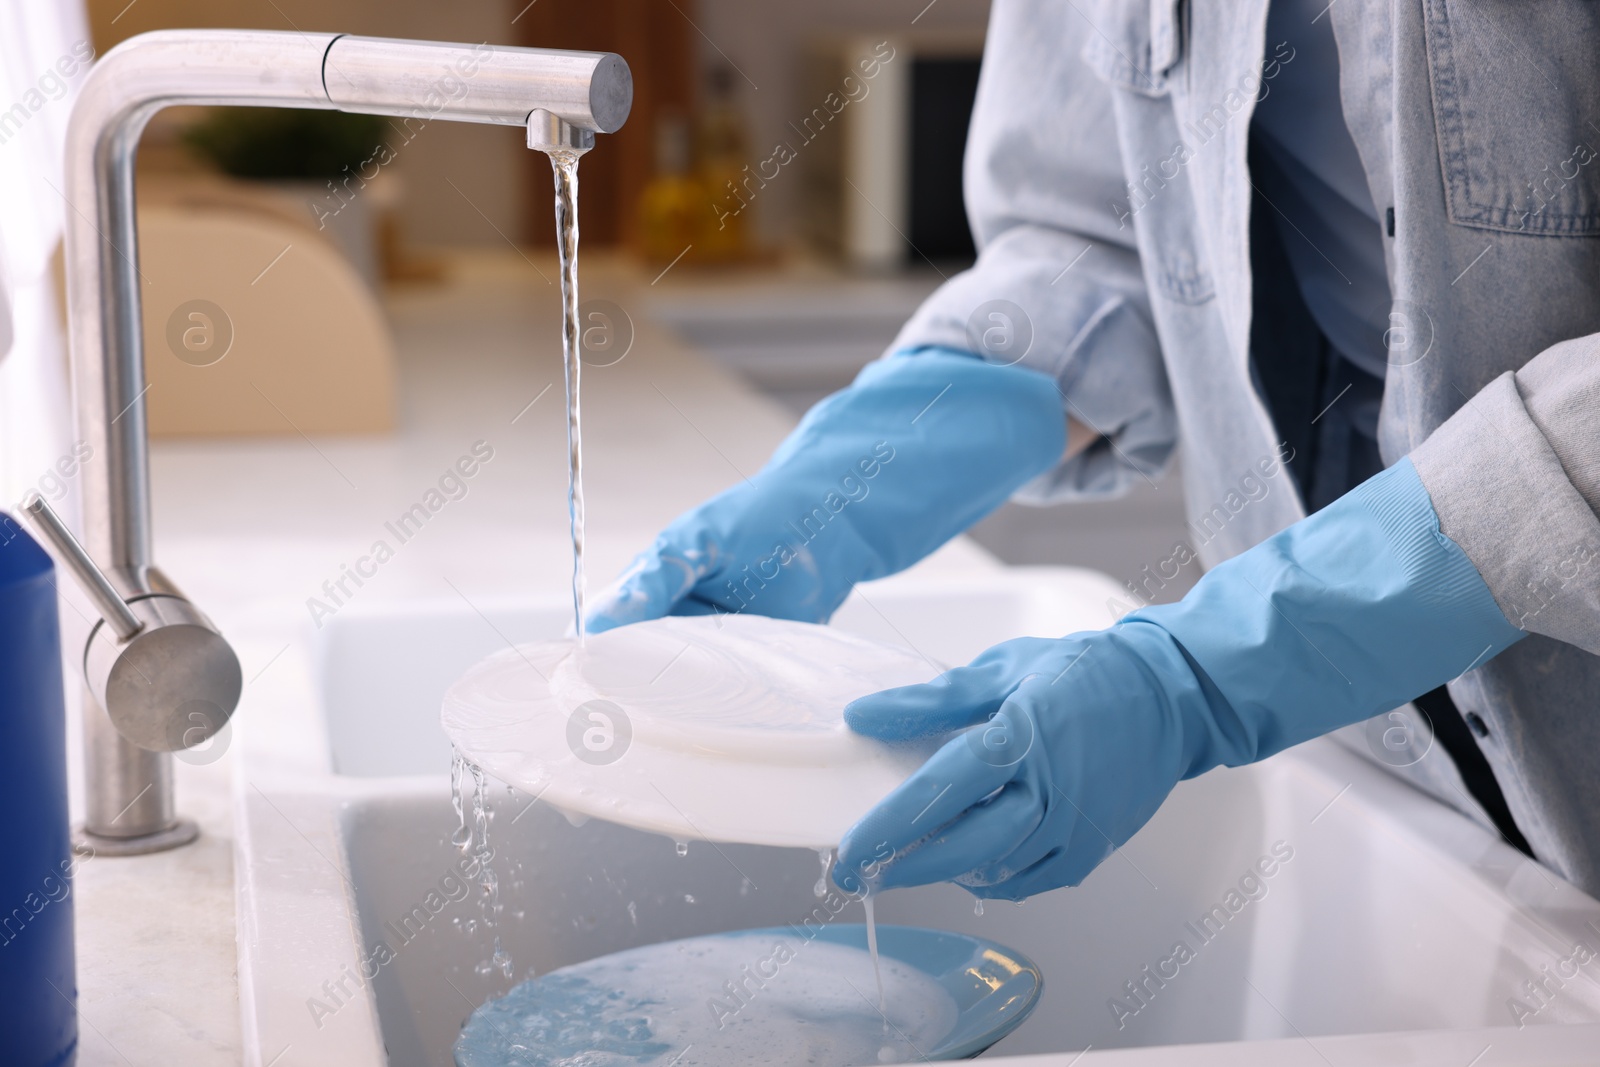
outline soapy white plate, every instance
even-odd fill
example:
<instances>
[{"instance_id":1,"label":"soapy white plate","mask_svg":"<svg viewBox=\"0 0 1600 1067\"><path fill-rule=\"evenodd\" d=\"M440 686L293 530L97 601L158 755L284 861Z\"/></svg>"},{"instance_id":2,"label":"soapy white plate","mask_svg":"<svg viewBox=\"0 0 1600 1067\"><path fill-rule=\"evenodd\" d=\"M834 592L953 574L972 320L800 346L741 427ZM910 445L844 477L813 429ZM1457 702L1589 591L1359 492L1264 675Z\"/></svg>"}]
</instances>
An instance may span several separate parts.
<instances>
[{"instance_id":1,"label":"soapy white plate","mask_svg":"<svg viewBox=\"0 0 1600 1067\"><path fill-rule=\"evenodd\" d=\"M933 746L889 746L853 734L843 722L843 707L853 699L883 689L932 680L941 667L915 654L822 626L743 615L663 618L589 636L581 651L574 640L540 642L506 649L473 666L445 695L441 725L459 751L486 772L570 814L596 817L677 838L816 848L833 847L847 829L924 761Z\"/></svg>"}]
</instances>

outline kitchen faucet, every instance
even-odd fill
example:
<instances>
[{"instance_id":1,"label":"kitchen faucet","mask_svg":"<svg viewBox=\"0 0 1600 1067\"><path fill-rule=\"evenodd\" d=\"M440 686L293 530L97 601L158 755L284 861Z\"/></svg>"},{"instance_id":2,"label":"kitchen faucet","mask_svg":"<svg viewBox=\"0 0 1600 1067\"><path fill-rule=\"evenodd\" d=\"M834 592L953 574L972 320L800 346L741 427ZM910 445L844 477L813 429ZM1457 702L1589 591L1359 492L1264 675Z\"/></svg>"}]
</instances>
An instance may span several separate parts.
<instances>
[{"instance_id":1,"label":"kitchen faucet","mask_svg":"<svg viewBox=\"0 0 1600 1067\"><path fill-rule=\"evenodd\" d=\"M135 854L179 846L195 839L197 826L174 813L171 753L212 739L233 714L242 689L242 669L229 643L153 562L134 176L138 141L153 113L172 105L224 105L325 109L427 121L436 119L524 126L532 150L582 152L624 123L632 104L632 77L625 61L613 54L271 31L177 30L136 35L108 52L88 73L72 112L66 144L66 267L70 344L78 433L97 459L83 468L81 543L35 494L24 506L35 527L82 584L99 614L84 651L85 820L78 845L104 855Z\"/></svg>"}]
</instances>

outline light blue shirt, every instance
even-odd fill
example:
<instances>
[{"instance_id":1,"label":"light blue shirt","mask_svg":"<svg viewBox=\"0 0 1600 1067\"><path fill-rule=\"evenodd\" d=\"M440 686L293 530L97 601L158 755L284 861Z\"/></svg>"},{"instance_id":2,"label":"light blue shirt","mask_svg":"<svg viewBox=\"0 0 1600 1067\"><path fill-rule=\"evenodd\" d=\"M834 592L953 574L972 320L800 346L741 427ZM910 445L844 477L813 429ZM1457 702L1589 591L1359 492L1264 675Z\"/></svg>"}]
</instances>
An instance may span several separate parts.
<instances>
[{"instance_id":1,"label":"light blue shirt","mask_svg":"<svg viewBox=\"0 0 1600 1067\"><path fill-rule=\"evenodd\" d=\"M1330 229L1379 235L1404 333L1391 332L1379 440L1389 463L1409 454L1446 534L1468 554L1510 622L1533 635L1450 683L1453 702L1482 721L1479 744L1538 858L1591 892L1600 892L1600 580L1600 444L1592 397L1600 394L1600 136L1585 123L1600 110L1600 70L1593 62L1600 13L1581 3L1447 6L1339 0L1317 24L1333 22L1347 136L1355 143L1377 215L1351 207L1363 224ZM1032 482L1020 496L1051 501L1112 494L1158 475L1181 440L1191 547L1208 566L1241 552L1304 516L1303 500L1282 474L1278 431L1251 381L1251 176L1246 166L1252 111L1264 83L1269 103L1311 55L1286 61L1267 38L1268 0L994 0L963 176L979 254L976 265L945 283L906 324L890 351L932 347L978 350L973 336L999 312L1027 329L1011 358L1056 380L1065 414L1100 431L1101 441ZM1464 803L1450 759L1430 756L1397 772L1450 803ZM1356 206L1359 178L1320 166L1311 171ZM1331 318L1323 328L1337 345L1363 349ZM1336 264L1334 233L1314 240ZM1508 55L1540 56L1538 63L1507 63ZM1394 208L1395 233L1376 223Z\"/></svg>"}]
</instances>

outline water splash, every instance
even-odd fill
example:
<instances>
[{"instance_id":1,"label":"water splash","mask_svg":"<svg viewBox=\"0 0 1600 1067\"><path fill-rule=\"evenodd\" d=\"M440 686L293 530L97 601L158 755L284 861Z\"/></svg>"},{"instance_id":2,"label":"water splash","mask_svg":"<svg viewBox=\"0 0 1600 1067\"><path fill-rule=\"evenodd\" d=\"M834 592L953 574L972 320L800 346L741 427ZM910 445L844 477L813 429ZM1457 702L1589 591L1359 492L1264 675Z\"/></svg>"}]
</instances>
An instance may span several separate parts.
<instances>
[{"instance_id":1,"label":"water splash","mask_svg":"<svg viewBox=\"0 0 1600 1067\"><path fill-rule=\"evenodd\" d=\"M464 797L464 781L466 773L467 761L458 749L452 747L452 760L450 776L453 809L459 825L451 836L451 843L459 849L465 850L471 842L471 830L468 825Z\"/></svg>"},{"instance_id":2,"label":"water splash","mask_svg":"<svg viewBox=\"0 0 1600 1067\"><path fill-rule=\"evenodd\" d=\"M465 929L470 936L481 924L486 933L492 934L492 947L490 957L475 966L476 973L484 977L496 971L509 981L514 975L511 956L505 951L498 927L503 907L500 901L498 877L493 866L494 853L489 841L491 814L487 800L488 787L481 768L465 760L457 752L452 767L452 801L461 823L452 840L461 851L475 860L478 866L479 919L466 922ZM472 782L470 805L464 795L466 779L469 774Z\"/></svg>"}]
</instances>

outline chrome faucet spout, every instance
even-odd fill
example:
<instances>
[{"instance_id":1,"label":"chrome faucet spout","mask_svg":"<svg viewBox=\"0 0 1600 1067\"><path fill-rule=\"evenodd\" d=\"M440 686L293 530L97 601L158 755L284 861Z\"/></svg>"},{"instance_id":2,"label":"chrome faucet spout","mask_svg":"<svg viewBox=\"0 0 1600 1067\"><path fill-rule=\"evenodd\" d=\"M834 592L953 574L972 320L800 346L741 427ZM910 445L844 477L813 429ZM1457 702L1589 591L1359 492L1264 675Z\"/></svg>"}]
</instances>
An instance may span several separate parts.
<instances>
[{"instance_id":1,"label":"chrome faucet spout","mask_svg":"<svg viewBox=\"0 0 1600 1067\"><path fill-rule=\"evenodd\" d=\"M209 621L155 568L152 554L139 259L135 221L134 168L139 138L151 115L165 107L183 104L329 109L396 117L404 125L441 120L533 127L532 118L581 140L620 129L632 105L632 78L626 63L614 54L273 31L177 30L137 35L108 52L88 73L71 116L66 145L66 264L69 329L78 432L97 458L82 474L82 553L100 567L114 597L97 590L105 604L119 597L141 626L135 638L114 642L92 635L83 660L93 707L86 706L87 836L100 854L148 851L193 839L172 813L169 752L207 740L232 714L239 695L237 659ZM166 680L141 694L119 679L160 670ZM206 708L204 730L185 725L195 707Z\"/></svg>"}]
</instances>

